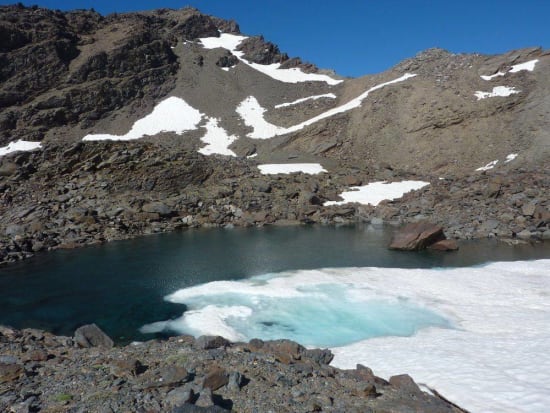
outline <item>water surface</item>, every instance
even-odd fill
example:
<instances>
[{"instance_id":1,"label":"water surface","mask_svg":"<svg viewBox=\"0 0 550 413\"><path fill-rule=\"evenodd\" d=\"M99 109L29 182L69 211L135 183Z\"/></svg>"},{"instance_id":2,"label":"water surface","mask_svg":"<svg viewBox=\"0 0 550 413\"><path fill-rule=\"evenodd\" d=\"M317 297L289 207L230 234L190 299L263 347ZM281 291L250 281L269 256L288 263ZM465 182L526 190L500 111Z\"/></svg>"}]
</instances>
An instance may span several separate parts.
<instances>
[{"instance_id":1,"label":"water surface","mask_svg":"<svg viewBox=\"0 0 550 413\"><path fill-rule=\"evenodd\" d=\"M163 297L180 289L208 282L223 280L237 280L254 276L290 270L336 267L372 267L420 268L472 266L489 261L532 259L550 256L549 245L513 247L490 240L462 243L460 251L451 253L432 252L410 253L391 251L386 248L391 234L391 230L366 226L314 227L280 227L224 229L199 229L144 237L74 250L57 251L39 255L27 261L0 268L0 322L19 328L28 327L42 328L60 334L71 335L77 326L94 321L118 342L152 337L142 335L137 331L143 324L180 317L186 306L165 301Z\"/></svg>"}]
</instances>

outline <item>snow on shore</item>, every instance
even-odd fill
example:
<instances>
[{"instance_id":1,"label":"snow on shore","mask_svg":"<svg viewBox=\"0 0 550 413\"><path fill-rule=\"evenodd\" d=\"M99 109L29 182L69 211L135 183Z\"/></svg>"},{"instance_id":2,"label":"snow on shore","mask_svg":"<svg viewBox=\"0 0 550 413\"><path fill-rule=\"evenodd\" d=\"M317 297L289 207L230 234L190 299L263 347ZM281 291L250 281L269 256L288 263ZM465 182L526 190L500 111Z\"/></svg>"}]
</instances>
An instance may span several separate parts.
<instances>
[{"instance_id":1,"label":"snow on shore","mask_svg":"<svg viewBox=\"0 0 550 413\"><path fill-rule=\"evenodd\" d=\"M30 151L35 150L41 148L41 143L39 142L25 141L20 139L20 140L10 143L6 146L0 148L0 157L14 152L23 151Z\"/></svg>"},{"instance_id":2,"label":"snow on shore","mask_svg":"<svg viewBox=\"0 0 550 413\"><path fill-rule=\"evenodd\" d=\"M430 184L429 182L419 181L405 181L388 183L384 181L378 181L362 186L355 187L348 191L343 192L339 195L345 200L341 201L328 201L324 203L325 206L336 205L341 205L354 202L364 204L370 204L374 206L378 205L382 200L391 200L399 198L409 191L419 189Z\"/></svg>"},{"instance_id":3,"label":"snow on shore","mask_svg":"<svg viewBox=\"0 0 550 413\"><path fill-rule=\"evenodd\" d=\"M143 327L144 332L161 331L165 328L183 333L223 335L235 339L286 337L290 334L303 343L316 347L335 339L348 339L347 343L329 345L335 354L333 365L340 368L354 368L358 362L371 367L376 374L385 378L407 372L417 381L437 390L445 397L471 412L546 413L550 400L550 259L533 261L501 262L462 268L407 269L370 267L288 271L236 281L219 281L179 290L166 297L167 301L187 304L190 310L178 319L158 322ZM364 339L357 338L356 332L365 334Z\"/></svg>"}]
</instances>

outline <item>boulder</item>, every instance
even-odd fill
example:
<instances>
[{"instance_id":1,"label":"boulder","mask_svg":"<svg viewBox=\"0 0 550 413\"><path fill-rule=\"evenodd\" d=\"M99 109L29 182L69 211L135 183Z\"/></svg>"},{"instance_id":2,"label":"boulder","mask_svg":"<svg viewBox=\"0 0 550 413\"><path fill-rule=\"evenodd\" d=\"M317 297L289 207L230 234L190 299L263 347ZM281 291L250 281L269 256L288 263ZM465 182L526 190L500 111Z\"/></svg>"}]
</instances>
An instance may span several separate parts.
<instances>
[{"instance_id":1,"label":"boulder","mask_svg":"<svg viewBox=\"0 0 550 413\"><path fill-rule=\"evenodd\" d=\"M391 385L404 391L410 394L422 394L422 392L418 386L411 377L407 374L403 374L390 377L389 382Z\"/></svg>"},{"instance_id":2,"label":"boulder","mask_svg":"<svg viewBox=\"0 0 550 413\"><path fill-rule=\"evenodd\" d=\"M85 348L94 347L112 348L114 344L113 340L108 336L95 324L90 324L79 327L75 332L74 337L75 342L80 346Z\"/></svg>"},{"instance_id":3,"label":"boulder","mask_svg":"<svg viewBox=\"0 0 550 413\"><path fill-rule=\"evenodd\" d=\"M0 384L10 382L15 380L19 378L24 372L23 366L18 364L14 364L0 363Z\"/></svg>"},{"instance_id":4,"label":"boulder","mask_svg":"<svg viewBox=\"0 0 550 413\"><path fill-rule=\"evenodd\" d=\"M226 339L220 336L199 336L195 341L194 345L199 349L204 349L204 350L220 348L229 346L230 342Z\"/></svg>"},{"instance_id":5,"label":"boulder","mask_svg":"<svg viewBox=\"0 0 550 413\"><path fill-rule=\"evenodd\" d=\"M454 240L449 239L445 239L445 240L438 241L428 246L428 249L440 251L455 251L459 249L457 242Z\"/></svg>"},{"instance_id":6,"label":"boulder","mask_svg":"<svg viewBox=\"0 0 550 413\"><path fill-rule=\"evenodd\" d=\"M442 227L425 221L420 221L420 222L408 224L395 233L389 247L391 249L410 251L416 251L424 249L430 245L445 239Z\"/></svg>"},{"instance_id":7,"label":"boulder","mask_svg":"<svg viewBox=\"0 0 550 413\"><path fill-rule=\"evenodd\" d=\"M226 371L220 368L213 368L204 378L202 384L203 388L209 388L210 390L215 391L220 388L228 384L229 380L229 376Z\"/></svg>"}]
</instances>

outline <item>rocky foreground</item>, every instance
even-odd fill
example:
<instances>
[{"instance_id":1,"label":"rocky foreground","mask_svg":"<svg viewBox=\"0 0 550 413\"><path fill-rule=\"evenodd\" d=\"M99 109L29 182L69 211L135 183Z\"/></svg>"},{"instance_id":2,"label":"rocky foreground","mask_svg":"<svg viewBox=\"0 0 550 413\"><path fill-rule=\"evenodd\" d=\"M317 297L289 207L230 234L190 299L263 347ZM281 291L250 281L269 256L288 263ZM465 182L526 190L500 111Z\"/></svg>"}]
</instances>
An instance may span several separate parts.
<instances>
[{"instance_id":1,"label":"rocky foreground","mask_svg":"<svg viewBox=\"0 0 550 413\"><path fill-rule=\"evenodd\" d=\"M387 381L374 375L370 368L359 365L353 370L342 370L329 366L333 356L329 350L309 350L294 342L283 340L265 342L256 339L246 343L231 343L220 337L173 337L165 341L155 340L118 347L93 324L76 330L74 337L59 337L43 331L28 329L20 331L0 326L0 411L11 412L217 412L395 412L465 412L434 392L435 396L423 392L408 375L393 376Z\"/></svg>"}]
</instances>

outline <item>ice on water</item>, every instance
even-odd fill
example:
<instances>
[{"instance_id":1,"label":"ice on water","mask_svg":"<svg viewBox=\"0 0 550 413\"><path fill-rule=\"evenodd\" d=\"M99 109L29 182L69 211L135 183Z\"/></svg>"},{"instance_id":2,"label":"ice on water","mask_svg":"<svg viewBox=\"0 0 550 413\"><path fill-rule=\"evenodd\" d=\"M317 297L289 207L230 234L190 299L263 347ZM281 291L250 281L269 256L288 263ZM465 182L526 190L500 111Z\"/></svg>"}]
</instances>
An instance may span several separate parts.
<instances>
[{"instance_id":1,"label":"ice on water","mask_svg":"<svg viewBox=\"0 0 550 413\"><path fill-rule=\"evenodd\" d=\"M254 337L273 338L290 338L311 346L331 347L336 356L333 365L352 369L358 362L367 365L384 377L407 372L417 381L436 389L452 401L471 411L545 412L550 401L550 260L533 261L505 262L465 268L406 269L384 268L356 268L291 271L236 281L221 281L179 290L168 296L166 300L186 304L190 310L177 320L159 322L144 327L144 331L158 331L166 329L195 334L220 334L234 340L246 340Z\"/></svg>"}]
</instances>

